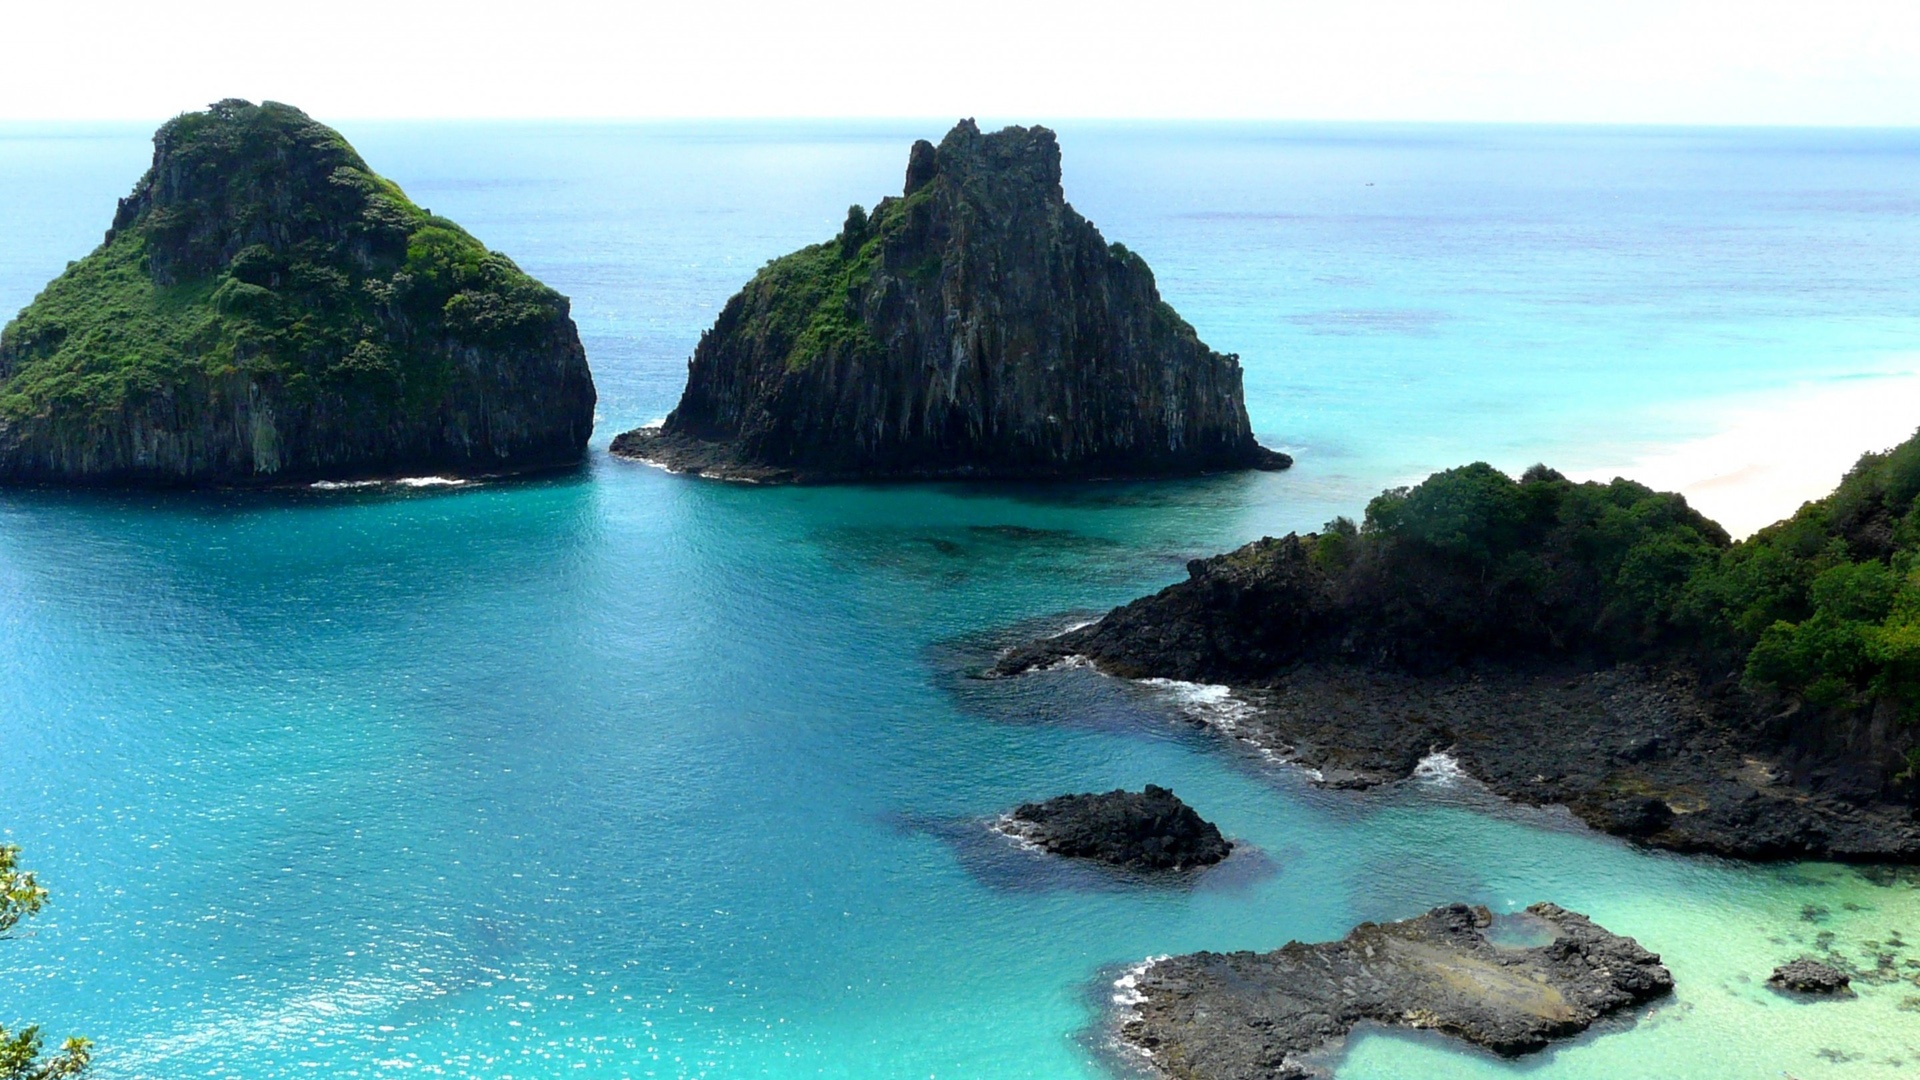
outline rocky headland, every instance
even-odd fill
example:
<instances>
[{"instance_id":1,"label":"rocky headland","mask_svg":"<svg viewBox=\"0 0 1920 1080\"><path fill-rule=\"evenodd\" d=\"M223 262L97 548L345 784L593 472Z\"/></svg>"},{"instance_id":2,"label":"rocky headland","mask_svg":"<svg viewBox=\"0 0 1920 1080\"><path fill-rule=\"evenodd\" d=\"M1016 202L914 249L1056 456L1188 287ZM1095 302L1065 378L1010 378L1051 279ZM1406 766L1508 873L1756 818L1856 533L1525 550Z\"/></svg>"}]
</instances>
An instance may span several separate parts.
<instances>
[{"instance_id":1,"label":"rocky headland","mask_svg":"<svg viewBox=\"0 0 1920 1080\"><path fill-rule=\"evenodd\" d=\"M1123 869L1149 872L1185 870L1213 865L1225 859L1234 848L1214 826L1167 789L1147 784L1143 792L1114 791L1102 794L1071 794L1020 806L1010 813L1004 829L1045 851L1067 857L1087 859Z\"/></svg>"},{"instance_id":2,"label":"rocky headland","mask_svg":"<svg viewBox=\"0 0 1920 1080\"><path fill-rule=\"evenodd\" d=\"M1257 445L1250 430L1237 357L1213 352L1160 296L1146 261L1120 244L1110 244L1063 199L1059 143L1045 127L1012 127L986 134L968 119L935 146L923 140L911 147L903 195L851 210L839 237L770 262L724 308L693 354L682 399L661 426L625 432L613 441L613 453L707 476L773 482L951 478L1049 479L1186 474L1290 465L1290 458Z\"/></svg>"},{"instance_id":3,"label":"rocky headland","mask_svg":"<svg viewBox=\"0 0 1920 1080\"><path fill-rule=\"evenodd\" d=\"M1363 1022L1436 1030L1510 1057L1530 1053L1583 1031L1605 1016L1669 994L1674 981L1658 956L1576 913L1542 902L1517 918L1552 938L1531 948L1499 944L1487 934L1494 921L1487 909L1455 904L1400 923L1362 923L1340 941L1310 945L1292 941L1274 952L1197 953L1150 962L1130 978L1132 1015L1122 1020L1120 1037L1177 1080L1312 1080L1331 1076L1324 1054Z\"/></svg>"},{"instance_id":4,"label":"rocky headland","mask_svg":"<svg viewBox=\"0 0 1920 1080\"><path fill-rule=\"evenodd\" d=\"M102 245L58 276L0 335L0 481L57 484L268 485L420 475L483 476L571 465L581 460L592 426L596 391L565 299L447 220L416 206L391 182L375 174L339 134L286 104L228 100L169 121L155 134L152 166L120 204Z\"/></svg>"},{"instance_id":5,"label":"rocky headland","mask_svg":"<svg viewBox=\"0 0 1920 1080\"><path fill-rule=\"evenodd\" d=\"M1429 754L1444 753L1498 794L1524 803L1565 805L1589 825L1653 846L1755 859L1818 857L1860 861L1920 861L1920 675L1920 579L1913 575L1920 543L1920 440L1864 459L1832 496L1739 544L1677 497L1627 482L1575 484L1540 466L1516 481L1482 464L1449 471L1374 499L1361 526L1341 518L1320 533L1262 540L1226 555L1191 562L1187 579L1071 632L1013 648L995 667L1004 676L1083 656L1111 675L1232 685L1252 708L1235 732L1319 770L1324 783L1357 788L1407 777Z\"/></svg>"}]
</instances>

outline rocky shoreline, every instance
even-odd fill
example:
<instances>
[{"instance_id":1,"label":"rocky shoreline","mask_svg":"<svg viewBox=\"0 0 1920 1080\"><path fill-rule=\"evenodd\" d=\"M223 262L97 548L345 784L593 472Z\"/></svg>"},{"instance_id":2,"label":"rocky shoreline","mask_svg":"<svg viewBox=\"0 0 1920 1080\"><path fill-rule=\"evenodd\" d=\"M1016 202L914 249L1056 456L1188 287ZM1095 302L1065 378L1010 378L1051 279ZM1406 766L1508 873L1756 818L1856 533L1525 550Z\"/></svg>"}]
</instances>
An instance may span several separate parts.
<instances>
[{"instance_id":1,"label":"rocky shoreline","mask_svg":"<svg viewBox=\"0 0 1920 1080\"><path fill-rule=\"evenodd\" d=\"M1408 778L1428 755L1444 751L1463 771L1502 797L1527 805L1564 805L1589 826L1647 846L1753 860L1816 858L1861 862L1920 862L1920 827L1904 807L1865 805L1792 785L1778 757L1718 714L1724 706L1688 672L1626 665L1600 671L1524 672L1491 668L1418 677L1349 665L1305 665L1262 686L1235 686L1235 696L1247 706L1234 719L1232 735L1316 772L1322 787L1363 789ZM1019 673L1082 654L1090 627L1009 652L993 670L1000 675ZM1089 658L1100 669L1116 674L1095 651Z\"/></svg>"},{"instance_id":2,"label":"rocky shoreline","mask_svg":"<svg viewBox=\"0 0 1920 1080\"><path fill-rule=\"evenodd\" d=\"M1541 466L1516 480L1480 464L1436 474L1415 488L1389 490L1369 505L1364 526L1339 518L1320 533L1266 539L1188 565L1188 578L1076 629L1010 648L991 669L1002 677L1081 658L1109 676L1229 686L1245 705L1232 719L1233 734L1320 772L1324 785L1359 788L1406 778L1427 756L1442 752L1497 794L1527 805L1564 805L1589 826L1653 847L1755 860L1805 859L1920 863L1920 735L1899 649L1920 596L1885 553L1889 500L1920 483L1920 441L1883 457L1869 456L1832 498L1740 547L1678 498L1626 482L1575 484ZM1841 557L1845 544L1860 546L1860 562ZM1781 616L1811 610L1796 628Z\"/></svg>"},{"instance_id":3,"label":"rocky shoreline","mask_svg":"<svg viewBox=\"0 0 1920 1080\"><path fill-rule=\"evenodd\" d=\"M1317 1056L1340 1043L1358 1024L1369 1022L1440 1031L1508 1057L1532 1053L1587 1029L1598 1020L1671 993L1674 979L1658 958L1629 937L1613 934L1579 914L1544 902L1508 919L1551 939L1532 948L1503 944L1489 934L1496 921L1487 908L1454 904L1402 922L1361 924L1340 941L1311 945L1293 942L1271 952L1197 953L1149 962L1125 980L1131 1013L1120 1025L1120 1038L1177 1080L1325 1080L1332 1072Z\"/></svg>"}]
</instances>

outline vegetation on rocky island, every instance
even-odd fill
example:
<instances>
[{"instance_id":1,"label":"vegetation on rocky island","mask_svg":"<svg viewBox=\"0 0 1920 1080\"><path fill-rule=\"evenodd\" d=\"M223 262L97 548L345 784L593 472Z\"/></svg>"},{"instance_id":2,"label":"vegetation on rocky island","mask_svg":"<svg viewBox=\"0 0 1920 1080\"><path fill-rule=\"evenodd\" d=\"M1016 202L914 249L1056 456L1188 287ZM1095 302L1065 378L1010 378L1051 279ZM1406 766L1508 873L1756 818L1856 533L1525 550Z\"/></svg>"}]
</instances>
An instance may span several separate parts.
<instances>
[{"instance_id":1,"label":"vegetation on rocky island","mask_svg":"<svg viewBox=\"0 0 1920 1080\"><path fill-rule=\"evenodd\" d=\"M153 165L119 206L103 244L60 274L0 334L0 427L32 441L41 457L99 457L99 435L167 417L210 424L233 411L226 398L262 397L285 430L290 415L318 416L311 428L401 431L427 424L459 378L462 355L545 356L573 342L567 301L453 223L414 204L395 184L375 174L340 134L285 104L228 100L169 121L156 133ZM311 453L324 461L334 452L324 445Z\"/></svg>"},{"instance_id":2,"label":"vegetation on rocky island","mask_svg":"<svg viewBox=\"0 0 1920 1080\"><path fill-rule=\"evenodd\" d=\"M29 1026L13 1031L0 1024L0 1080L62 1080L80 1075L90 1064L92 1043L85 1038L69 1037L58 1052L50 1057L44 1055L44 1038L38 1026ZM11 845L0 845L0 940L8 939L22 920L38 913L47 901L48 894L31 871L21 870L18 865L19 848Z\"/></svg>"},{"instance_id":3,"label":"vegetation on rocky island","mask_svg":"<svg viewBox=\"0 0 1920 1080\"><path fill-rule=\"evenodd\" d=\"M1144 259L1103 236L1066 202L1060 183L1060 149L1052 131L1017 126L985 134L971 119L957 124L939 144L915 142L901 194L850 209L838 236L768 262L725 306L694 352L683 397L661 425L627 432L613 440L611 452L698 474L768 482L833 482L867 479L1067 479L1286 467L1290 458L1258 446L1249 426L1237 357L1213 352L1161 296Z\"/></svg>"},{"instance_id":4,"label":"vegetation on rocky island","mask_svg":"<svg viewBox=\"0 0 1920 1080\"><path fill-rule=\"evenodd\" d=\"M1818 705L1857 708L1886 704L1913 720L1920 703L1920 446L1920 435L1891 451L1865 455L1833 493L1739 544L1676 496L1627 481L1576 484L1540 465L1515 480L1482 463L1437 473L1416 487L1388 491L1371 502L1360 527L1339 519L1313 538L1313 561L1338 576L1340 593L1362 603L1375 646L1421 666L1471 657L1531 653L1584 653L1616 661L1681 650L1702 663L1736 666L1749 687L1795 695Z\"/></svg>"},{"instance_id":5,"label":"vegetation on rocky island","mask_svg":"<svg viewBox=\"0 0 1920 1080\"><path fill-rule=\"evenodd\" d=\"M56 278L0 336L0 411L12 419L53 411L83 423L116 411L131 397L162 390L190 371L212 376L241 371L277 376L294 396L326 391L399 399L416 407L434 398L449 377L447 353L411 347L416 341L537 342L565 302L451 222L414 205L394 183L376 176L340 135L288 105L231 100L171 120L155 137L169 175L146 177L121 207L104 244Z\"/></svg>"},{"instance_id":6,"label":"vegetation on rocky island","mask_svg":"<svg viewBox=\"0 0 1920 1080\"><path fill-rule=\"evenodd\" d=\"M1629 481L1575 483L1541 465L1514 480L1483 462L1438 473L1416 486L1387 491L1371 502L1360 525L1343 518L1300 540L1319 583L1298 583L1298 572L1282 567L1302 549L1282 541L1262 541L1222 558L1222 573L1297 582L1288 611L1318 610L1322 627L1338 627L1337 652L1418 672L1485 660L1678 661L1791 709L1797 704L1827 711L1883 716L1912 735L1920 721L1920 435L1891 450L1865 455L1831 494L1737 544L1679 497ZM1920 780L1920 749L1909 749L1896 785Z\"/></svg>"}]
</instances>

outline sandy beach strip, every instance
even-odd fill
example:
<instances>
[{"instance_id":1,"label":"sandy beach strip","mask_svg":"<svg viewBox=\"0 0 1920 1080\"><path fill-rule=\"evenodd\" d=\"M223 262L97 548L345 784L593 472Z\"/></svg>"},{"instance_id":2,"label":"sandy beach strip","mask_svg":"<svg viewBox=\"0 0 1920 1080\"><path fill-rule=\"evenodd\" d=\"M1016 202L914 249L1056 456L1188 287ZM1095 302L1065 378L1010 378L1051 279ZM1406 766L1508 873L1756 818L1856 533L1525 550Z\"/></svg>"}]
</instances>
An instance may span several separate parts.
<instances>
[{"instance_id":1,"label":"sandy beach strip","mask_svg":"<svg viewBox=\"0 0 1920 1080\"><path fill-rule=\"evenodd\" d=\"M1651 452L1632 461L1569 472L1574 480L1606 480L1622 475L1661 490L1681 491L1692 505L1740 538L1795 512L1805 502L1827 495L1863 453L1885 450L1911 437L1920 426L1920 372L1902 372L1801 385L1780 391L1731 400L1715 409L1715 433Z\"/></svg>"}]
</instances>

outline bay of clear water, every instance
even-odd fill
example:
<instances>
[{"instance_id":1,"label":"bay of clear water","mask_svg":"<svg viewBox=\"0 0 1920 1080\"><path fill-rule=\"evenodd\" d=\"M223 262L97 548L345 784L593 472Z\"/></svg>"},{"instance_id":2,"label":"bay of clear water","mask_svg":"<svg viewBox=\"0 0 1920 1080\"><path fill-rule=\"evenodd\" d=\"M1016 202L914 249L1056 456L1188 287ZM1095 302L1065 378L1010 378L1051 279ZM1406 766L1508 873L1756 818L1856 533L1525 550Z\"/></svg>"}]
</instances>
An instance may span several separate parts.
<instances>
[{"instance_id":1,"label":"bay of clear water","mask_svg":"<svg viewBox=\"0 0 1920 1080\"><path fill-rule=\"evenodd\" d=\"M1181 577L1184 559L1358 510L1378 488L1472 459L1581 468L1698 437L1725 396L1911 372L1920 333L1920 137L1911 132L1061 125L1069 200L1155 267L1163 292L1213 346L1242 355L1255 430L1299 459L1288 474L1056 488L927 486L770 490L694 482L604 457L608 438L673 406L697 334L760 263L835 232L846 209L897 189L909 141L943 127L907 125L343 125L374 167L571 297L602 395L594 461L577 476L458 489L253 495L0 493L0 837L22 846L56 896L26 936L0 945L0 1024L36 1020L97 1039L101 1077L1113 1077L1129 1070L1104 1038L1111 979L1141 957L1196 949L1269 948L1460 899L1508 910L1549 898L1641 939L1675 970L1678 995L1636 1019L1514 1064L1421 1036L1364 1033L1339 1062L1340 1078L1892 1078L1920 1072L1918 877L1826 865L1750 866L1634 851L1551 812L1509 810L1456 781L1336 794L1194 725L1182 695L1070 671L993 684L966 677L1021 628L1041 631ZM0 127L0 309L13 310L94 242L148 158L147 131ZM1157 888L1056 868L992 837L985 822L1030 797L1151 782L1170 785L1244 847L1192 886ZM1819 947L1885 968L1851 1002L1796 1004L1760 985L1774 964Z\"/></svg>"}]
</instances>

